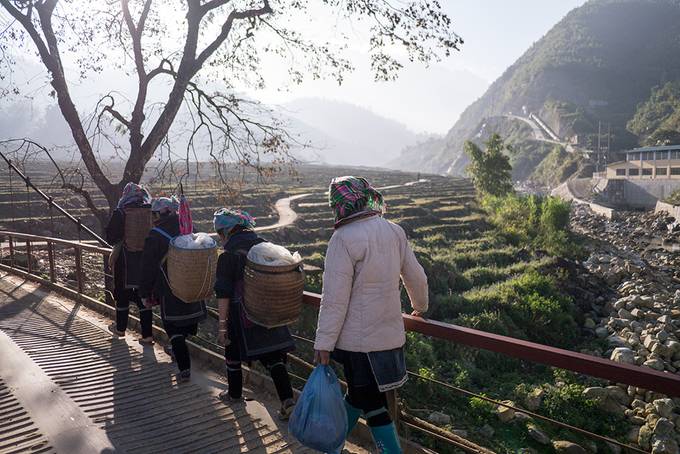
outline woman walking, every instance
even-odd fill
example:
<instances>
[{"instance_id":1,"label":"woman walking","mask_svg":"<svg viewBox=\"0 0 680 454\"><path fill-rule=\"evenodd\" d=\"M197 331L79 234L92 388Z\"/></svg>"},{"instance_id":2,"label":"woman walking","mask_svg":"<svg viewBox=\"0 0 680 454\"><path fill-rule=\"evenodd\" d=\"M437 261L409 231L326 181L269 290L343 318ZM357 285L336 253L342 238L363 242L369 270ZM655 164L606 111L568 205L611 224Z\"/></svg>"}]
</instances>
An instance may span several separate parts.
<instances>
[{"instance_id":1,"label":"woman walking","mask_svg":"<svg viewBox=\"0 0 680 454\"><path fill-rule=\"evenodd\" d=\"M186 303L175 296L171 291L167 278L167 267L163 260L168 251L170 241L180 233L179 220L177 213L179 205L175 199L163 197L154 200L151 206L154 226L145 241L142 262L142 275L140 293L145 305L150 307L152 298L156 298L160 300L162 323L171 343L173 355L179 369L178 382L187 382L190 378L191 361L186 341L187 336L197 335L198 323L206 318L207 312L205 302Z\"/></svg>"},{"instance_id":2,"label":"woman walking","mask_svg":"<svg viewBox=\"0 0 680 454\"><path fill-rule=\"evenodd\" d=\"M134 302L139 308L141 331L140 343L153 344L152 327L152 311L144 306L138 293L140 282L142 250L132 251L125 241L126 212L133 209L150 207L151 196L143 186L130 182L126 186L105 230L107 242L115 247L111 257L114 279L114 289L113 293L116 307L116 321L108 327L115 337L124 337L128 324L130 302Z\"/></svg>"},{"instance_id":3,"label":"woman walking","mask_svg":"<svg viewBox=\"0 0 680 454\"><path fill-rule=\"evenodd\" d=\"M255 324L246 318L242 305L246 259L248 253L252 247L265 241L257 236L253 229L256 222L247 212L222 208L214 213L214 227L224 246L224 251L218 259L215 289L219 310L219 342L225 345L225 355L228 384L228 389L220 394L220 398L226 402L240 401L242 397L242 362L249 362L257 360L268 370L274 382L281 405L279 416L281 420L287 420L292 412L294 405L293 392L286 364L287 352L294 350L294 342L287 327L280 327L271 329Z\"/></svg>"},{"instance_id":4,"label":"woman walking","mask_svg":"<svg viewBox=\"0 0 680 454\"><path fill-rule=\"evenodd\" d=\"M402 453L395 427L388 412L385 392L402 386L407 379L403 348L406 341L401 309L400 277L404 283L416 316L428 309L428 289L426 276L415 256L401 227L382 218L384 204L382 195L364 179L350 176L335 178L330 185L329 202L335 213L335 231L328 245L323 278L323 289L315 343L315 362L327 365L331 357L343 365L348 388L345 398L349 432L355 426L361 414L365 416L380 454Z\"/></svg>"}]
</instances>

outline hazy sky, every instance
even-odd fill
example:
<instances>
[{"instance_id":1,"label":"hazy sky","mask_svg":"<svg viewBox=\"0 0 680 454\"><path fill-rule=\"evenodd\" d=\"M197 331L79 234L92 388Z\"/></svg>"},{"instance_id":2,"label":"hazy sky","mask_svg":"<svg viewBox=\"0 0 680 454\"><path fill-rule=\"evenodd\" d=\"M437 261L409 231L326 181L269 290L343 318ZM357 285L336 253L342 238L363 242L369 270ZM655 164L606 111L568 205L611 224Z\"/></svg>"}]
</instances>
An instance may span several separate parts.
<instances>
[{"instance_id":1,"label":"hazy sky","mask_svg":"<svg viewBox=\"0 0 680 454\"><path fill-rule=\"evenodd\" d=\"M403 70L400 80L392 83L375 83L367 69L365 54L358 50L354 52L357 71L350 75L343 87L329 81L308 82L285 93L272 88L255 94L266 102L281 103L300 97L320 97L347 101L364 106L379 114L398 120L417 132L445 133L469 104L483 94L487 86L497 78L532 44L539 39L570 10L583 4L584 0L442 0L442 4L453 19L454 29L466 41L459 52L435 67L427 69L416 65Z\"/></svg>"},{"instance_id":2,"label":"hazy sky","mask_svg":"<svg viewBox=\"0 0 680 454\"><path fill-rule=\"evenodd\" d=\"M453 20L454 29L465 41L460 50L446 60L429 68L414 64L405 68L396 82L375 82L368 68L367 41L360 30L341 30L358 36L348 43L348 54L357 70L348 76L342 87L331 81L312 81L281 91L283 83L277 83L277 76L286 74L285 62L279 61L263 69L269 86L264 90L247 93L265 102L279 105L298 98L313 97L326 98L354 103L386 117L400 121L415 132L446 133L466 107L485 92L487 87L533 43L539 39L570 10L583 4L584 0L440 0ZM125 92L135 85L134 77L123 78L105 73L102 77L97 77L82 84L73 83L72 90L82 111L87 111L101 96L101 92L116 89ZM23 93L46 92L45 69L40 65L24 64L15 69L14 78L27 81ZM306 21L304 26L317 27L313 32L328 31L330 25L321 18L311 13L310 17L291 18L292 23ZM1 14L0 24L8 23L6 15ZM52 98L44 98L52 103Z\"/></svg>"}]
</instances>

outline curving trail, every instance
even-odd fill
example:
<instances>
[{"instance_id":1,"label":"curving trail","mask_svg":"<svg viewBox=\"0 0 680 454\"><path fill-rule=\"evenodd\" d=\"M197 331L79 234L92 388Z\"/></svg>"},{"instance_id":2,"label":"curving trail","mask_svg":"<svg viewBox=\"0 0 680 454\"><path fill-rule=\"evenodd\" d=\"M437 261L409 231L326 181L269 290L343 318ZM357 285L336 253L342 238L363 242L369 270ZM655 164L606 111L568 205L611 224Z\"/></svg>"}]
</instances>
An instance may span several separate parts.
<instances>
[{"instance_id":1,"label":"curving trail","mask_svg":"<svg viewBox=\"0 0 680 454\"><path fill-rule=\"evenodd\" d=\"M279 216L278 222L270 226L256 227L255 230L259 232L274 230L288 226L294 223L298 216L297 212L294 211L291 206L291 202L307 197L312 196L311 192L306 194L301 194L280 199L276 202L275 207Z\"/></svg>"},{"instance_id":2,"label":"curving trail","mask_svg":"<svg viewBox=\"0 0 680 454\"><path fill-rule=\"evenodd\" d=\"M279 215L279 221L273 225L261 227L257 227L255 230L259 232L274 230L288 226L294 223L299 216L291 207L291 202L314 195L310 193L306 193L280 199L276 202L275 207ZM404 187L409 187L418 184L428 182L428 179L422 179L401 184L375 188L379 190L386 190ZM316 206L326 206L328 202L318 202L314 203L301 204L301 206L305 206L309 207Z\"/></svg>"}]
</instances>

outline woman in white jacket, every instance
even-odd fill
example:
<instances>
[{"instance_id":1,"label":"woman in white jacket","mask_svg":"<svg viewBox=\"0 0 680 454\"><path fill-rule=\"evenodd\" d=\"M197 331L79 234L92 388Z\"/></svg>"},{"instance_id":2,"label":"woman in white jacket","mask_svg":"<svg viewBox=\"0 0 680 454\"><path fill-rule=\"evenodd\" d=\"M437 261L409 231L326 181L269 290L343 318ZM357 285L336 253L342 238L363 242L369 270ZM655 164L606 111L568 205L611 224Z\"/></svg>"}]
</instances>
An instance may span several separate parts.
<instances>
[{"instance_id":1,"label":"woman in white jacket","mask_svg":"<svg viewBox=\"0 0 680 454\"><path fill-rule=\"evenodd\" d=\"M315 359L317 363L328 364L331 357L343 365L348 386L345 401L350 432L363 412L371 430L379 453L401 453L395 426L388 413L385 392L402 386L407 379L403 348L405 340L400 294L400 278L404 283L416 316L428 308L427 278L408 243L405 233L401 227L382 218L384 204L382 195L363 178L351 177L338 177L331 182L329 196L330 206L334 209L336 217L335 231L328 245L323 280L323 289L315 345Z\"/></svg>"}]
</instances>

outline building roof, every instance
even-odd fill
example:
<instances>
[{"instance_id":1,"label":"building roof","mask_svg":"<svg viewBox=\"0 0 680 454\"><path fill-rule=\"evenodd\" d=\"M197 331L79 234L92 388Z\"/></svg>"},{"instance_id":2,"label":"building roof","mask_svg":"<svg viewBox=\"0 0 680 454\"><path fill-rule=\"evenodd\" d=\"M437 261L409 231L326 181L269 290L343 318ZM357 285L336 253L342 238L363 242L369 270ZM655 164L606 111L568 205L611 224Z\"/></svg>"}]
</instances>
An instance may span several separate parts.
<instances>
[{"instance_id":1,"label":"building roof","mask_svg":"<svg viewBox=\"0 0 680 454\"><path fill-rule=\"evenodd\" d=\"M640 152L655 151L661 151L676 150L680 149L680 144L675 145L655 146L654 146L634 148L635 149L626 151L626 153Z\"/></svg>"}]
</instances>

